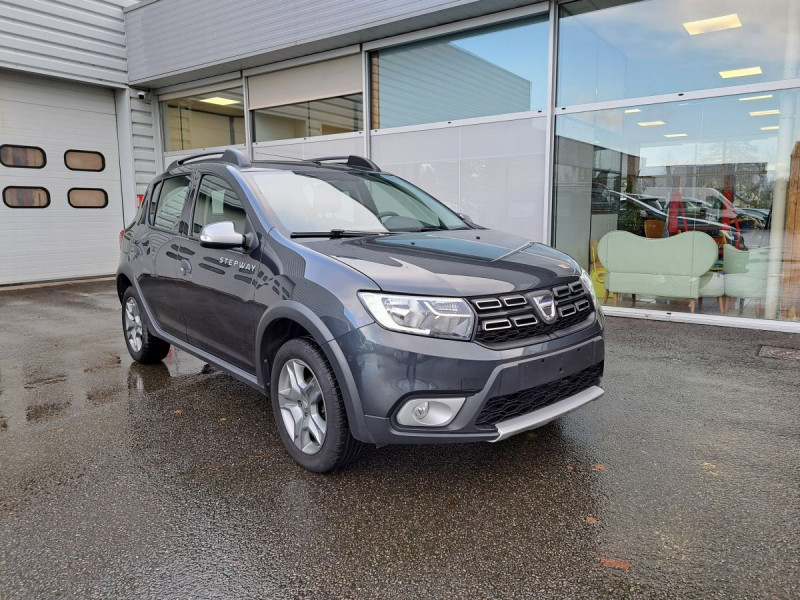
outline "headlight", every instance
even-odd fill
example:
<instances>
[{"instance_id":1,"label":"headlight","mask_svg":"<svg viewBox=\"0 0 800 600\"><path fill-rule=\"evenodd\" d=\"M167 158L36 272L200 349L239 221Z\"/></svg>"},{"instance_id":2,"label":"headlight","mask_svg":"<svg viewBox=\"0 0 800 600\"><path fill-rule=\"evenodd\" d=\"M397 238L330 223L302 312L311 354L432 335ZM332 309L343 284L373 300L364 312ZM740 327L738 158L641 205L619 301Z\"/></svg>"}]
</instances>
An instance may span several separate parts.
<instances>
[{"instance_id":1,"label":"headlight","mask_svg":"<svg viewBox=\"0 0 800 600\"><path fill-rule=\"evenodd\" d=\"M359 297L369 312L378 323L387 329L414 334L453 339L468 340L472 334L474 319L472 311L465 300L456 298L419 297L365 292L360 292Z\"/></svg>"},{"instance_id":2,"label":"headlight","mask_svg":"<svg viewBox=\"0 0 800 600\"><path fill-rule=\"evenodd\" d=\"M582 269L580 279L586 289L592 297L597 306L597 300L596 295L591 277L588 272Z\"/></svg>"},{"instance_id":3,"label":"headlight","mask_svg":"<svg viewBox=\"0 0 800 600\"><path fill-rule=\"evenodd\" d=\"M584 286L591 296L598 319L602 327L604 324L604 314L600 303L597 298L591 277L587 271L583 270L580 279Z\"/></svg>"}]
</instances>

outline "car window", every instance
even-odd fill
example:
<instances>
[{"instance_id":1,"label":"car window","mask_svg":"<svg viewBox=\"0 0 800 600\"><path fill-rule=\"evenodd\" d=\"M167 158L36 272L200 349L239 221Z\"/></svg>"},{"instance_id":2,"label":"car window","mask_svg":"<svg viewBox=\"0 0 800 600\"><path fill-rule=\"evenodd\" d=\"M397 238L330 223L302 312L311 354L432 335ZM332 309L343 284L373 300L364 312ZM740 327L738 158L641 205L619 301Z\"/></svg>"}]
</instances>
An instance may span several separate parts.
<instances>
[{"instance_id":1,"label":"car window","mask_svg":"<svg viewBox=\"0 0 800 600\"><path fill-rule=\"evenodd\" d=\"M378 232L415 231L430 229L465 229L469 227L456 214L421 190L392 175L351 171L304 170L288 171L277 172L259 172L249 175L263 205L274 212L281 224L291 232L316 232L337 229Z\"/></svg>"},{"instance_id":2,"label":"car window","mask_svg":"<svg viewBox=\"0 0 800 600\"><path fill-rule=\"evenodd\" d=\"M423 203L407 201L408 193L399 188L388 185L383 181L366 180L365 182L375 206L379 217L392 216L399 216L412 218L426 225L431 225L440 223L436 213Z\"/></svg>"},{"instance_id":3,"label":"car window","mask_svg":"<svg viewBox=\"0 0 800 600\"><path fill-rule=\"evenodd\" d=\"M211 175L206 175L202 178L197 196L197 200L194 212L192 232L194 236L198 236L205 225L218 222L227 221L233 222L235 230L239 233L244 233L245 228L246 214L239 197L223 178Z\"/></svg>"},{"instance_id":4,"label":"car window","mask_svg":"<svg viewBox=\"0 0 800 600\"><path fill-rule=\"evenodd\" d=\"M157 228L177 233L183 209L187 198L190 182L190 176L179 176L164 180L161 186L157 201L151 203L151 216L150 223Z\"/></svg>"}]
</instances>

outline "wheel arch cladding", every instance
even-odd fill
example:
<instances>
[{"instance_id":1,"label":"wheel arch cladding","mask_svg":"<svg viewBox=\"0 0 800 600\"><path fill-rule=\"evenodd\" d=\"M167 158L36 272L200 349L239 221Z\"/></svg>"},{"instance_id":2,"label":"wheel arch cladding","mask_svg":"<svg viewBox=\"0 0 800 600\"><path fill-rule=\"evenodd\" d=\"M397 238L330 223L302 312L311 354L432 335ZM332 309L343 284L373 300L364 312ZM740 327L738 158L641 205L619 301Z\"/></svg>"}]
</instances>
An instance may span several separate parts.
<instances>
[{"instance_id":1,"label":"wheel arch cladding","mask_svg":"<svg viewBox=\"0 0 800 600\"><path fill-rule=\"evenodd\" d=\"M271 361L280 346L293 337L310 337L321 350L333 369L344 403L352 435L361 441L371 442L355 383L348 363L330 331L321 319L304 305L293 301L287 301L268 310L262 318L257 330L256 361L258 382L266 388L270 380Z\"/></svg>"},{"instance_id":2,"label":"wheel arch cladding","mask_svg":"<svg viewBox=\"0 0 800 600\"><path fill-rule=\"evenodd\" d=\"M121 303L126 289L132 285L132 284L128 277L124 274L119 274L116 280L116 284L118 297Z\"/></svg>"}]
</instances>

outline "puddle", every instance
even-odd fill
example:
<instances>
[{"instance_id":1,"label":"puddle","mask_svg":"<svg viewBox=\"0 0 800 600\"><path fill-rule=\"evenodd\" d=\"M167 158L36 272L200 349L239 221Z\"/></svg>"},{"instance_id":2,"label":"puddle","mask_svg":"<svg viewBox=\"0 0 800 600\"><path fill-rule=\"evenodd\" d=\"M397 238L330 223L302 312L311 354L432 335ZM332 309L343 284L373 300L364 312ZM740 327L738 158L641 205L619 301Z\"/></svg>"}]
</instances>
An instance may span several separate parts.
<instances>
[{"instance_id":1,"label":"puddle","mask_svg":"<svg viewBox=\"0 0 800 600\"><path fill-rule=\"evenodd\" d=\"M758 356L761 357L771 358L785 360L793 360L800 361L800 349L770 346L763 345L759 351Z\"/></svg>"},{"instance_id":2,"label":"puddle","mask_svg":"<svg viewBox=\"0 0 800 600\"><path fill-rule=\"evenodd\" d=\"M50 377L46 377L37 379L29 379L27 383L24 386L25 389L34 389L40 386L44 385L48 385L63 382L67 380L67 376L64 374L59 374Z\"/></svg>"},{"instance_id":3,"label":"puddle","mask_svg":"<svg viewBox=\"0 0 800 600\"><path fill-rule=\"evenodd\" d=\"M29 422L36 422L45 420L59 416L64 413L66 409L70 406L70 402L62 403L58 403L54 402L29 406L26 411L26 420Z\"/></svg>"}]
</instances>

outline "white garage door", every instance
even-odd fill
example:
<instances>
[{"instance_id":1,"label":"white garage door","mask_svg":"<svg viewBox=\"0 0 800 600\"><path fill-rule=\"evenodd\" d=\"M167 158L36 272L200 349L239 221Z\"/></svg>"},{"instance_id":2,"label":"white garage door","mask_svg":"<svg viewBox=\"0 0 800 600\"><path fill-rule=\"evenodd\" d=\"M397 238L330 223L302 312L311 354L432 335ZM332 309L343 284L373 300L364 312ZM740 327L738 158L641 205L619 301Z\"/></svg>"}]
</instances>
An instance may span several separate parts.
<instances>
[{"instance_id":1,"label":"white garage door","mask_svg":"<svg viewBox=\"0 0 800 600\"><path fill-rule=\"evenodd\" d=\"M52 280L111 274L115 271L119 257L118 238L123 221L114 95L110 89L0 71L0 224L0 284Z\"/></svg>"}]
</instances>

